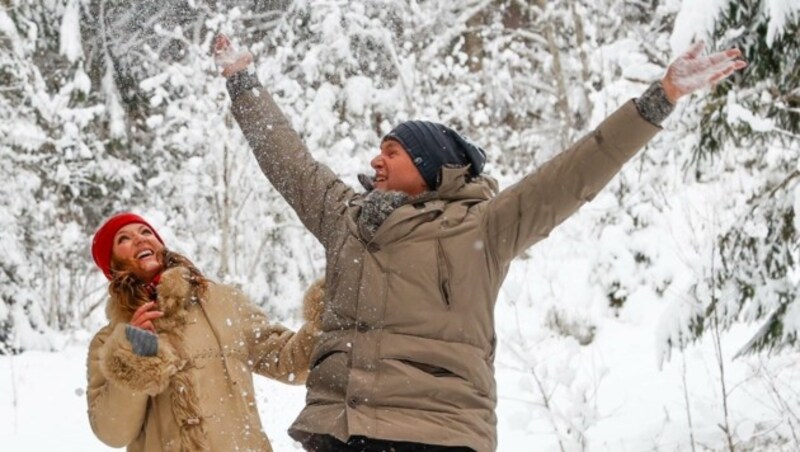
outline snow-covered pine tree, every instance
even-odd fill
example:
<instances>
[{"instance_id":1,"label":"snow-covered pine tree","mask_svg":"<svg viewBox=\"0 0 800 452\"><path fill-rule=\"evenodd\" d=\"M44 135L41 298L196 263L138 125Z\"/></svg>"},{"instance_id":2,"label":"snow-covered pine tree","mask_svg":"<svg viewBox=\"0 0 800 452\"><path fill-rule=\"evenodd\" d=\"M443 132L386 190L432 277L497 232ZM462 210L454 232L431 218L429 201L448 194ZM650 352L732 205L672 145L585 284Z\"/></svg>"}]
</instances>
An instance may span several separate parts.
<instances>
[{"instance_id":1,"label":"snow-covered pine tree","mask_svg":"<svg viewBox=\"0 0 800 452\"><path fill-rule=\"evenodd\" d=\"M198 30L186 24L203 25L209 11L201 5L193 15L186 2L129 2L64 0L53 2L12 2L0 12L0 156L4 162L0 171L5 183L0 185L0 211L3 221L2 243L5 256L0 262L0 352L18 352L27 349L48 349L54 345L52 331L79 328L105 301L105 282L93 267L89 253L90 236L103 218L121 210L155 209L160 206L148 183L167 171L176 173L187 156L180 149L158 154L150 152L158 134L146 120L166 108L160 104L150 105L149 93L139 83L169 62L183 59L186 37L169 35L176 29L192 34Z\"/></svg>"},{"instance_id":2,"label":"snow-covered pine tree","mask_svg":"<svg viewBox=\"0 0 800 452\"><path fill-rule=\"evenodd\" d=\"M2 263L0 323L3 331L0 350L16 352L32 348L50 348L53 340L46 332L77 326L95 300L98 288L87 275L87 231L97 219L97 213L131 194L122 188L127 171L135 172L109 145L109 104L98 86L94 86L84 69L85 58L80 31L80 2L71 0L45 3L14 2L0 13L0 73L4 84L0 94L0 153L3 161L0 206L4 223L2 239L4 252Z\"/></svg>"},{"instance_id":3,"label":"snow-covered pine tree","mask_svg":"<svg viewBox=\"0 0 800 452\"><path fill-rule=\"evenodd\" d=\"M711 283L716 289L706 302L705 307L693 321L692 330L698 335L704 332L716 315L726 327L739 320L764 322L763 326L741 352L777 348L796 343L800 324L800 239L798 210L800 198L798 160L800 156L800 32L800 1L774 2L758 0L729 2L716 23L713 38L720 48L732 46L741 48L750 67L732 82L726 82L713 91L702 111L699 143L695 152L696 176L703 179L706 166L722 153L736 153L745 173L754 183L746 189L746 205L742 206L739 220L720 235L717 247L719 258Z\"/></svg>"}]
</instances>

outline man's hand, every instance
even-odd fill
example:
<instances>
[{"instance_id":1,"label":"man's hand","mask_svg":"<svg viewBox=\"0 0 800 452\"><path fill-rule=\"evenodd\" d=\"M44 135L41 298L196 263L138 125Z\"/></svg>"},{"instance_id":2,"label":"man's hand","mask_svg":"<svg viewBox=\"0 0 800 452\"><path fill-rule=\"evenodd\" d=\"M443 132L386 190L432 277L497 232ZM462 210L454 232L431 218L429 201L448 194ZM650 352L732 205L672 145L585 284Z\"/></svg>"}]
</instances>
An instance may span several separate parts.
<instances>
[{"instance_id":1,"label":"man's hand","mask_svg":"<svg viewBox=\"0 0 800 452\"><path fill-rule=\"evenodd\" d=\"M697 90L712 86L730 75L735 71L747 66L746 62L738 58L742 55L739 49L733 48L707 56L701 55L706 43L702 41L698 41L688 51L673 62L669 67L665 76L662 80L662 85L667 98L671 103L675 104L679 98L692 93Z\"/></svg>"},{"instance_id":2,"label":"man's hand","mask_svg":"<svg viewBox=\"0 0 800 452\"><path fill-rule=\"evenodd\" d=\"M222 74L226 79L246 68L253 62L253 55L247 50L236 51L232 45L228 37L224 34L220 33L215 37L213 49L213 55L216 63L222 70Z\"/></svg>"}]
</instances>

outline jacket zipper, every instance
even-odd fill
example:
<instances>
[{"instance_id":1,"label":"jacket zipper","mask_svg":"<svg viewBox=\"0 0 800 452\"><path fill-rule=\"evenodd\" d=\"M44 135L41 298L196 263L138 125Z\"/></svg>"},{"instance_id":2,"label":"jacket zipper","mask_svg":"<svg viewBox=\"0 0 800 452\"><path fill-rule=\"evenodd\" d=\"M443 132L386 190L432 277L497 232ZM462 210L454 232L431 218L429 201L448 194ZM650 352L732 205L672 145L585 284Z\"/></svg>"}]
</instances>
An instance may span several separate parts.
<instances>
[{"instance_id":1,"label":"jacket zipper","mask_svg":"<svg viewBox=\"0 0 800 452\"><path fill-rule=\"evenodd\" d=\"M437 250L437 256L439 275L439 288L444 301L448 309L451 307L451 292L449 282L449 271L443 247L440 240L436 240Z\"/></svg>"}]
</instances>

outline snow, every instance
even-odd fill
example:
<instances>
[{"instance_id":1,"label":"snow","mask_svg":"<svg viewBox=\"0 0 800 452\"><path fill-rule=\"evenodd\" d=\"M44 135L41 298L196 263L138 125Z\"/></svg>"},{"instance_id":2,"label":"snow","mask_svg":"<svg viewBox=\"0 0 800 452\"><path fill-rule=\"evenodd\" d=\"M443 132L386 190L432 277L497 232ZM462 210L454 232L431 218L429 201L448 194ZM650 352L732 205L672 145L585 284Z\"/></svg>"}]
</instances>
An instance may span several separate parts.
<instances>
[{"instance_id":1,"label":"snow","mask_svg":"<svg viewBox=\"0 0 800 452\"><path fill-rule=\"evenodd\" d=\"M767 44L771 46L777 36L782 33L788 21L800 19L800 0L764 0L764 9L766 14L769 18L766 40Z\"/></svg>"},{"instance_id":2,"label":"snow","mask_svg":"<svg viewBox=\"0 0 800 452\"><path fill-rule=\"evenodd\" d=\"M734 126L738 123L743 123L751 128L755 132L768 132L774 130L775 126L773 121L767 118L761 118L756 116L753 112L737 103L734 92L730 92L728 96L727 109L727 121ZM767 235L765 230L762 235Z\"/></svg>"},{"instance_id":3,"label":"snow","mask_svg":"<svg viewBox=\"0 0 800 452\"><path fill-rule=\"evenodd\" d=\"M682 0L680 9L675 20L675 24L670 39L670 43L672 50L674 56L680 55L688 49L693 41L698 40L704 40L711 35L712 31L720 12L732 1L730 0Z\"/></svg>"},{"instance_id":4,"label":"snow","mask_svg":"<svg viewBox=\"0 0 800 452\"><path fill-rule=\"evenodd\" d=\"M65 225L62 231L61 242L59 246L68 247L74 246L79 241L83 239L83 234L82 236L80 225L74 222L70 222Z\"/></svg>"},{"instance_id":5,"label":"snow","mask_svg":"<svg viewBox=\"0 0 800 452\"><path fill-rule=\"evenodd\" d=\"M15 26L13 22L4 9L0 9L0 33L10 38L9 40L12 46L12 50L17 54L21 54L21 50L19 44L18 34Z\"/></svg>"},{"instance_id":6,"label":"snow","mask_svg":"<svg viewBox=\"0 0 800 452\"><path fill-rule=\"evenodd\" d=\"M732 0L682 0L681 8L677 16L670 40L671 47L674 55L679 55L688 48L692 41L706 38L710 36L720 12L730 4ZM797 20L800 14L800 0L763 0L762 5L762 13L769 17L766 40L767 45L771 46L777 36L783 32L788 21Z\"/></svg>"},{"instance_id":7,"label":"snow","mask_svg":"<svg viewBox=\"0 0 800 452\"><path fill-rule=\"evenodd\" d=\"M124 110L120 103L120 98L114 80L112 71L108 69L105 74L102 80L103 90L106 94L106 107L108 112L110 123L110 131L113 138L122 138L127 135L124 120ZM109 62L108 68L112 67L110 57L106 57Z\"/></svg>"},{"instance_id":8,"label":"snow","mask_svg":"<svg viewBox=\"0 0 800 452\"><path fill-rule=\"evenodd\" d=\"M79 0L69 0L66 6L60 28L59 41L59 50L60 54L65 56L70 62L74 62L83 57L82 45L80 31L80 8Z\"/></svg>"},{"instance_id":9,"label":"snow","mask_svg":"<svg viewBox=\"0 0 800 452\"><path fill-rule=\"evenodd\" d=\"M697 443L719 444L723 411L716 397L720 390L712 343L708 340L693 346L659 370L653 359L655 343L650 339L659 315L655 309L639 325L612 321L599 331L594 347L580 347L574 342L541 337L533 348L518 350L536 370L538 376L550 382L553 398L550 412L542 407L539 392L530 372L515 355L502 348L497 360L499 451L517 452L538 444L537 450L559 450L552 433L553 425L572 424L576 431L582 430L589 450L686 450L690 448L683 393L683 373L686 372L686 387L693 412L693 427ZM69 338L69 343L55 353L33 351L15 356L0 356L0 430L4 450L55 450L98 451L111 450L93 436L86 414L86 386L85 363L89 337L85 333ZM264 428L277 451L301 450L285 432L304 405L304 386L292 386L255 376L256 400ZM751 388L746 392L732 391L729 402L737 438L752 438L754 429L779 421L771 410L777 407L765 389ZM724 335L725 369L730 388L738 383L769 378L759 369L765 364L752 357L730 361L733 350L750 331L736 329ZM792 358L787 356L770 365L771 377L785 383L799 371L787 367ZM514 329L501 328L501 344L513 341Z\"/></svg>"},{"instance_id":10,"label":"snow","mask_svg":"<svg viewBox=\"0 0 800 452\"><path fill-rule=\"evenodd\" d=\"M372 94L373 88L371 79L367 77L351 77L348 81L345 87L347 101L346 102L348 110L356 115L363 115L367 106L368 106L372 99Z\"/></svg>"},{"instance_id":11,"label":"snow","mask_svg":"<svg viewBox=\"0 0 800 452\"><path fill-rule=\"evenodd\" d=\"M14 303L0 302L0 336L5 320L17 326L8 344L28 350L17 356L0 355L0 441L2 450L107 450L92 434L85 415L85 360L89 336L102 325L105 280L93 269L87 251L92 224L105 210L131 209L145 215L171 247L189 256L210 276L239 286L275 319L296 328L302 291L323 271L325 254L263 176L229 113L224 86L203 45L189 46L182 61L156 61L146 49L148 76L139 80L145 115L128 122L111 69L102 73L100 86L92 86L81 49L80 0L61 1L59 54L71 64L57 81L27 65L12 66L25 80L25 102L6 102L0 87L0 156L10 159L9 183L0 186L0 250L19 281L0 280L0 295L13 294ZM765 240L771 231L762 218L744 217L754 193L782 182L781 174L747 172L757 166L796 168L795 155L775 143L756 149L728 148L708 164L688 163L697 139L697 103L686 100L665 125L665 130L618 175L595 199L512 265L496 306L499 451L602 450L618 451L724 449L725 408L713 333L693 343L692 321L707 311L719 236L736 224L750 240ZM389 8L377 1L316 2L308 15L297 13L298 27L283 26L250 49L257 55L256 71L314 154L354 187L358 171L367 171L381 136L401 119L430 118L451 124L488 149L487 172L507 187L562 149L553 138L561 124L553 105L552 74L542 65L551 59L534 38L522 48L510 36L493 42L494 25L480 29L487 43L484 74L470 74L462 41L446 39L463 33L463 23L453 24L487 1L457 2L402 2ZM682 53L692 42L709 36L718 15L730 0L667 0L655 9L677 14L674 30L652 35L645 25L627 23L612 10L586 20L592 89L585 100L574 50L565 40L562 65L572 78L568 101L587 110L589 128L664 73L657 60ZM799 366L795 349L776 355L732 357L763 323L763 312L776 312L781 284L797 284L800 275L793 273L787 281L767 281L763 298L748 301L721 340L729 422L736 448L755 450L800 450L793 434ZM299 450L285 432L303 405L304 389L255 377L258 408L276 451ZM0 9L0 40L6 38L16 63L34 61L28 53L43 45L35 22L18 29L5 10ZM758 132L771 132L777 125L747 109L753 95L733 90L719 111L733 128L745 125ZM800 12L800 0L762 2L773 38ZM236 9L227 17L209 17L205 26L235 34L243 12ZM800 303L790 303L785 316L785 334L800 330ZM730 285L720 294L719 312L735 308L740 292ZM800 186L786 184L786 202L800 212ZM46 143L54 145L53 164L35 158ZM190 44L187 27L173 32ZM773 101L766 91L757 94L765 105ZM62 271L48 269L66 260L70 266ZM728 31L727 39L747 32L741 28ZM56 196L37 198L55 185ZM64 332L47 328L65 321ZM562 21L556 6L547 13ZM579 4L590 15L590 1ZM623 306L608 306L612 297Z\"/></svg>"},{"instance_id":12,"label":"snow","mask_svg":"<svg viewBox=\"0 0 800 452\"><path fill-rule=\"evenodd\" d=\"M90 452L112 450L94 437L86 413L86 382L85 367L87 344L75 341L58 353L30 352L14 357L0 357L0 387L5 388L0 393L0 436L3 442L3 451L35 451L58 450ZM255 397L265 429L276 451L300 450L285 432L293 419L291 413L299 413L304 401L304 387L285 385L256 376Z\"/></svg>"}]
</instances>

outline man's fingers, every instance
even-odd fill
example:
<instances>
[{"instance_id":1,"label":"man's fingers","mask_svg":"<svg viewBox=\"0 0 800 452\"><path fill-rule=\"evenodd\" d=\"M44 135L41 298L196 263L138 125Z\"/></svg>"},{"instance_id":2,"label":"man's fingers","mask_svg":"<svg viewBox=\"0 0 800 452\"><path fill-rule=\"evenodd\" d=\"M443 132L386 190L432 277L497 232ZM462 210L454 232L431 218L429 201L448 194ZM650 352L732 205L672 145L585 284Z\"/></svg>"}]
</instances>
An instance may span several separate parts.
<instances>
[{"instance_id":1,"label":"man's fingers","mask_svg":"<svg viewBox=\"0 0 800 452\"><path fill-rule=\"evenodd\" d=\"M156 333L155 330L154 326L151 321L148 321L137 327L142 329L147 330L155 334Z\"/></svg>"},{"instance_id":2,"label":"man's fingers","mask_svg":"<svg viewBox=\"0 0 800 452\"><path fill-rule=\"evenodd\" d=\"M714 85L728 76L734 71L731 67L729 70L726 70L722 72L719 72L715 74L708 79L708 83L713 86Z\"/></svg>"},{"instance_id":3,"label":"man's fingers","mask_svg":"<svg viewBox=\"0 0 800 452\"><path fill-rule=\"evenodd\" d=\"M222 68L222 75L227 78L240 71L247 68L253 61L253 56L248 50L236 50L227 36L221 33L214 38L213 48L214 60L218 67Z\"/></svg>"},{"instance_id":4,"label":"man's fingers","mask_svg":"<svg viewBox=\"0 0 800 452\"><path fill-rule=\"evenodd\" d=\"M253 56L251 53L246 51L237 55L235 60L232 63L225 65L223 70L222 75L227 78L236 73L248 67L253 61Z\"/></svg>"},{"instance_id":5,"label":"man's fingers","mask_svg":"<svg viewBox=\"0 0 800 452\"><path fill-rule=\"evenodd\" d=\"M715 82L720 80L732 74L734 71L742 69L747 66L747 62L740 60L734 61L727 61L723 63L718 64L709 69L706 73L711 73L711 79L716 79ZM722 75L719 79L716 77Z\"/></svg>"},{"instance_id":6,"label":"man's fingers","mask_svg":"<svg viewBox=\"0 0 800 452\"><path fill-rule=\"evenodd\" d=\"M714 74L709 80L712 85L717 83L730 75L737 70L741 69L747 65L744 61L736 61L731 64L722 70Z\"/></svg>"},{"instance_id":7,"label":"man's fingers","mask_svg":"<svg viewBox=\"0 0 800 452\"><path fill-rule=\"evenodd\" d=\"M214 54L217 55L222 53L226 49L230 46L230 40L225 34L221 33L215 37L214 44Z\"/></svg>"},{"instance_id":8,"label":"man's fingers","mask_svg":"<svg viewBox=\"0 0 800 452\"><path fill-rule=\"evenodd\" d=\"M734 72L738 70L742 69L747 66L746 62L740 60L732 62L727 65L722 69L713 74L709 81L713 84L715 84L720 81L729 76Z\"/></svg>"},{"instance_id":9,"label":"man's fingers","mask_svg":"<svg viewBox=\"0 0 800 452\"><path fill-rule=\"evenodd\" d=\"M741 57L742 53L740 49L736 48L732 48L725 51L725 52L729 57L734 58Z\"/></svg>"},{"instance_id":10,"label":"man's fingers","mask_svg":"<svg viewBox=\"0 0 800 452\"><path fill-rule=\"evenodd\" d=\"M712 65L702 64L690 65L682 74L676 77L677 80L683 79L690 80L694 79L707 81L713 79L718 75L725 72L728 75L736 70L742 69L747 66L747 62L740 60L729 60L727 59Z\"/></svg>"},{"instance_id":11,"label":"man's fingers","mask_svg":"<svg viewBox=\"0 0 800 452\"><path fill-rule=\"evenodd\" d=\"M677 89L677 98L691 93L697 90L712 86L729 76L734 72L747 66L747 62L742 60L735 60L742 56L741 50L734 48L705 57L695 58L703 49L704 45L702 41L693 45L686 54L674 62L668 70L664 80Z\"/></svg>"},{"instance_id":12,"label":"man's fingers","mask_svg":"<svg viewBox=\"0 0 800 452\"><path fill-rule=\"evenodd\" d=\"M728 49L728 50L710 55L707 59L710 64L715 65L721 63L726 62L741 56L741 51L738 49Z\"/></svg>"}]
</instances>

